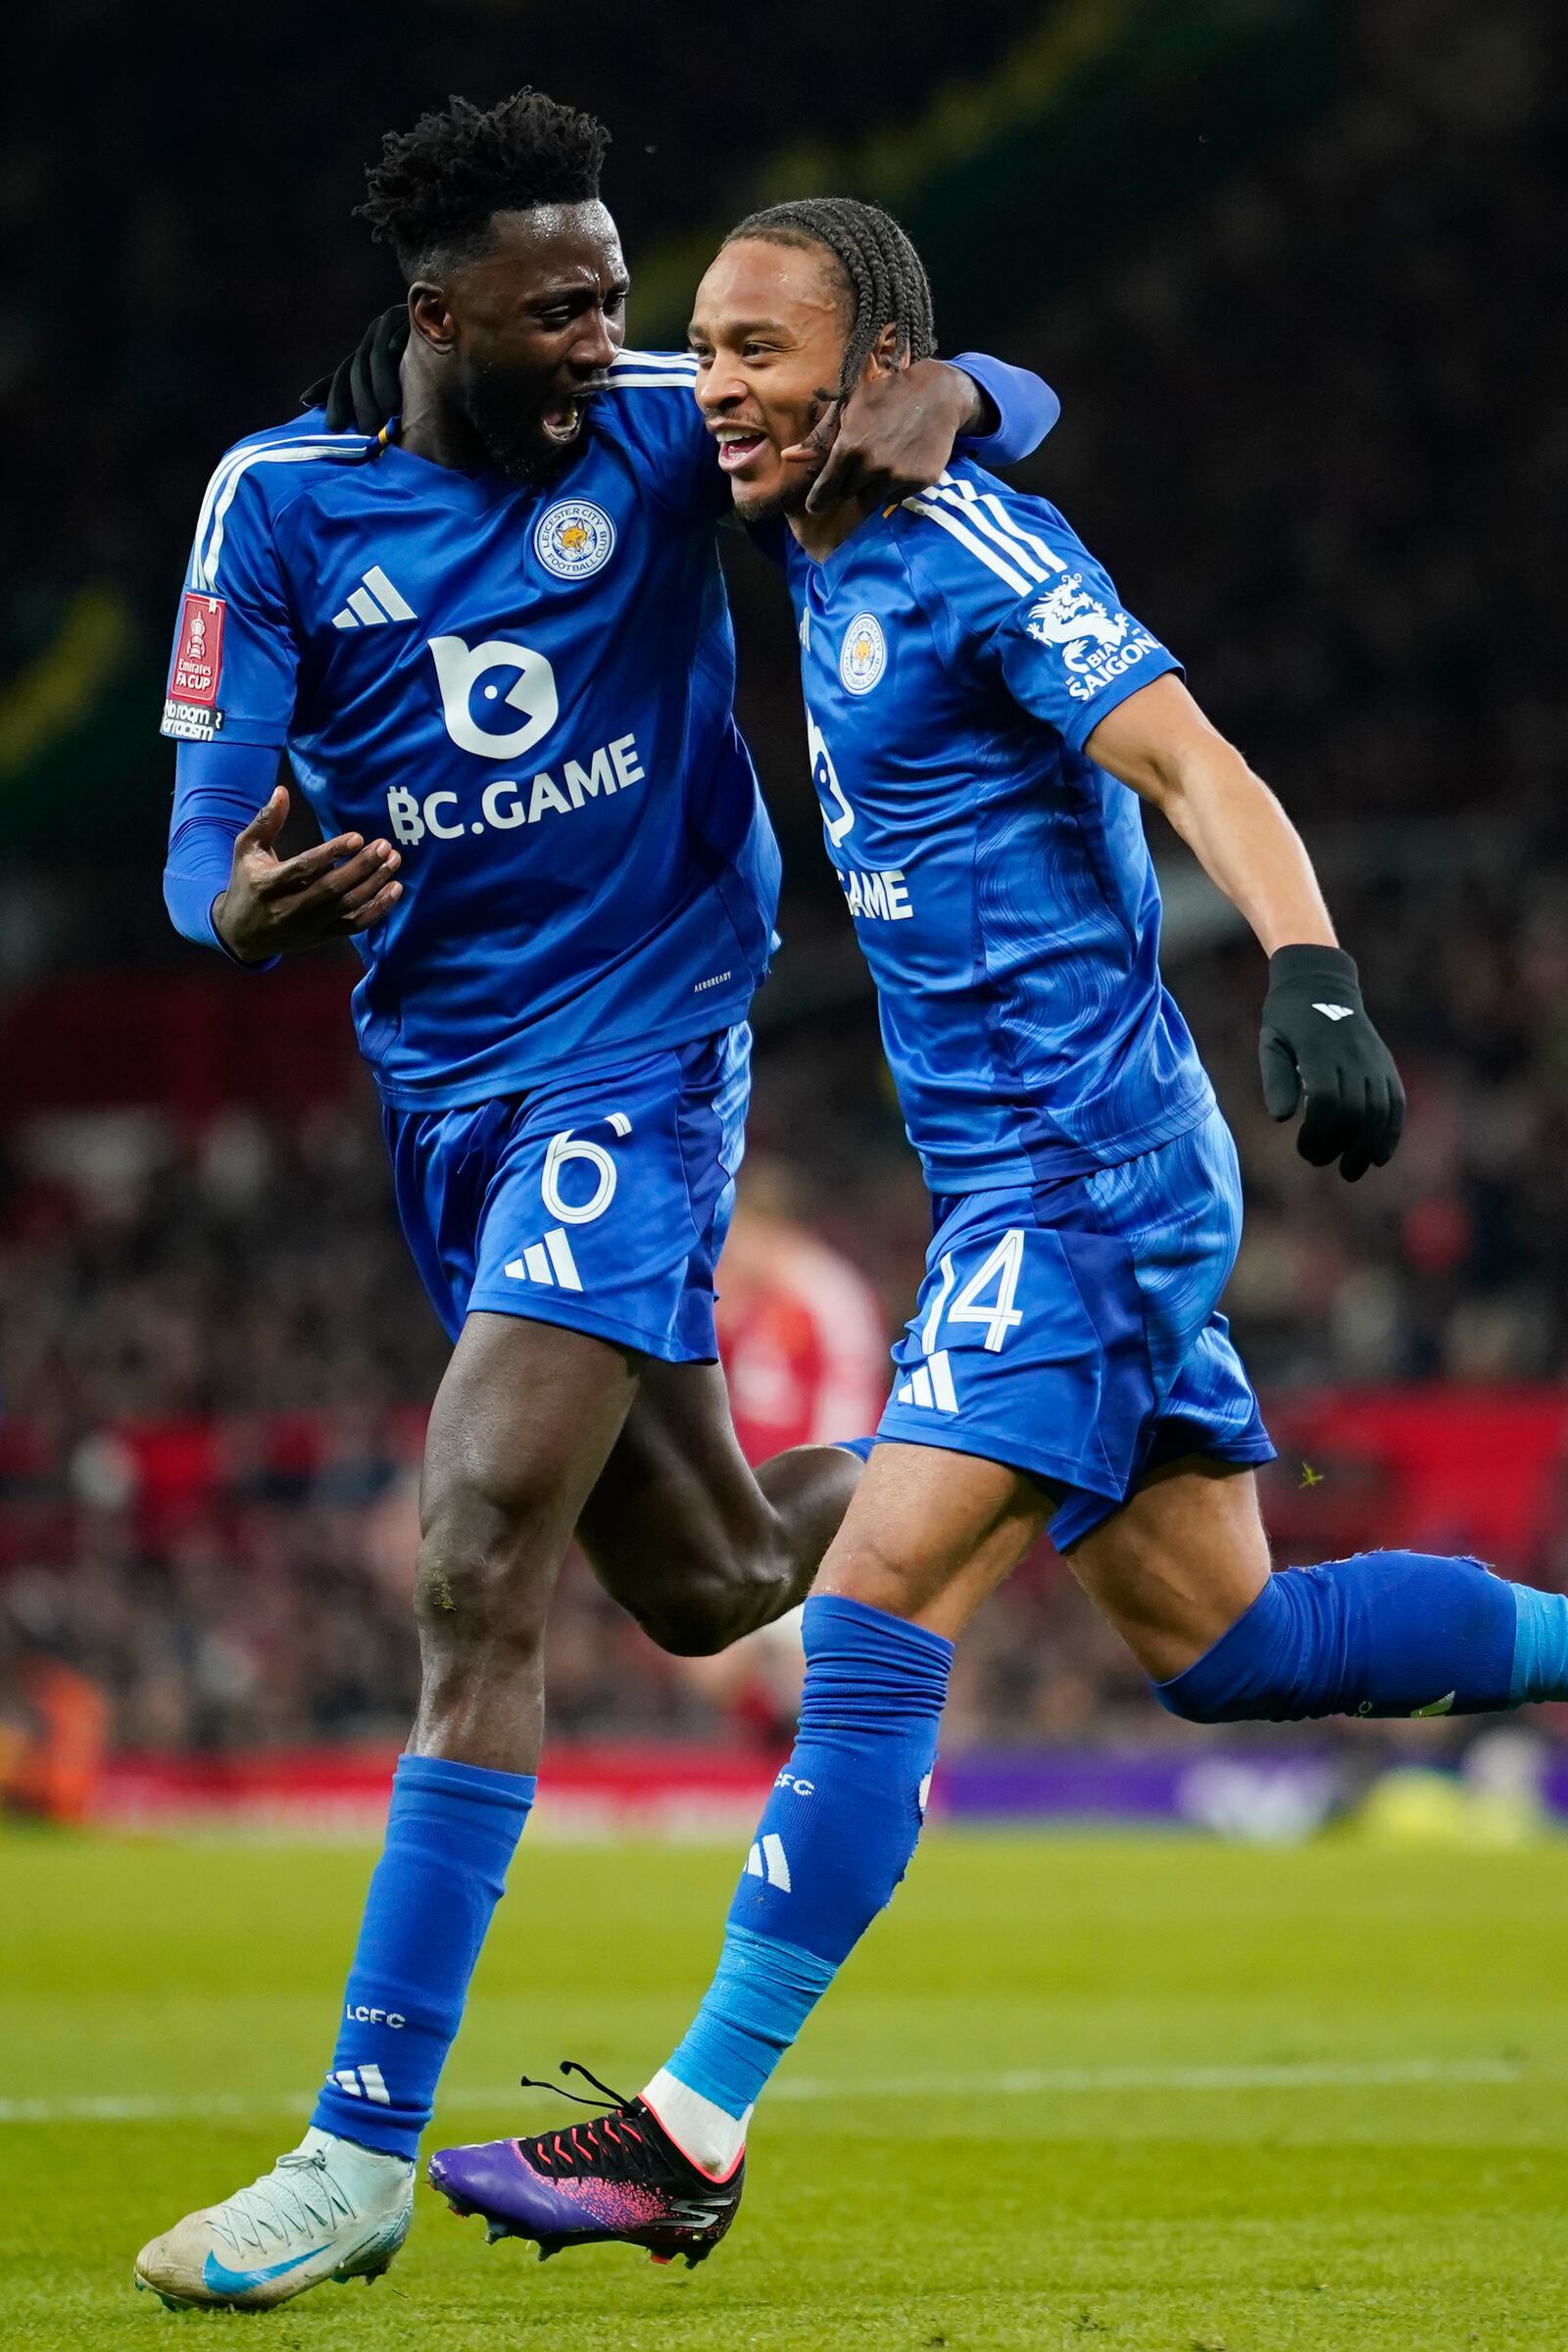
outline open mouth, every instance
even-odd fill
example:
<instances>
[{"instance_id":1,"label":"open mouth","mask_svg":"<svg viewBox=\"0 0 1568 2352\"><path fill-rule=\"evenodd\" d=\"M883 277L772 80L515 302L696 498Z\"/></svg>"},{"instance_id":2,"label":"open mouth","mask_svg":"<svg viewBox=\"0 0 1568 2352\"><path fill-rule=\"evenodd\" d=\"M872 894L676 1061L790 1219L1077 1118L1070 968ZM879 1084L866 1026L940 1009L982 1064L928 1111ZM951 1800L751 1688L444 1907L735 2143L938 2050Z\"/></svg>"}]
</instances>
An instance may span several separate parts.
<instances>
[{"instance_id":1,"label":"open mouth","mask_svg":"<svg viewBox=\"0 0 1568 2352\"><path fill-rule=\"evenodd\" d=\"M580 432L589 402L602 385L591 382L568 394L559 396L544 407L540 414L540 427L548 439L564 445L575 440Z\"/></svg>"},{"instance_id":2,"label":"open mouth","mask_svg":"<svg viewBox=\"0 0 1568 2352\"><path fill-rule=\"evenodd\" d=\"M768 447L767 436L760 429L747 425L724 424L716 428L719 465L726 473L735 474L743 472Z\"/></svg>"}]
</instances>

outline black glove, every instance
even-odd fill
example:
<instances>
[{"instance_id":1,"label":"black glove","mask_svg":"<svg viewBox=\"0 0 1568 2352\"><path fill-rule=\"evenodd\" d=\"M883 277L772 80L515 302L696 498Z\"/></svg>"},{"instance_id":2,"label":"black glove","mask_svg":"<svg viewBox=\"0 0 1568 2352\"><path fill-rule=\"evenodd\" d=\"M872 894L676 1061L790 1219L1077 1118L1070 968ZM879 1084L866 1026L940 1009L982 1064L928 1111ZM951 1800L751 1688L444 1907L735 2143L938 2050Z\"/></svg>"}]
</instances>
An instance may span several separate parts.
<instances>
[{"instance_id":1,"label":"black glove","mask_svg":"<svg viewBox=\"0 0 1568 2352\"><path fill-rule=\"evenodd\" d=\"M330 373L319 378L301 397L302 408L325 407L325 429L331 433L355 431L374 435L402 407L400 363L410 335L407 306L399 305L382 312L367 329L354 353Z\"/></svg>"},{"instance_id":2,"label":"black glove","mask_svg":"<svg viewBox=\"0 0 1568 2352\"><path fill-rule=\"evenodd\" d=\"M1317 1167L1339 1160L1344 1179L1356 1182L1372 1164L1386 1165L1396 1148L1403 1123L1405 1097L1395 1063L1364 1008L1354 959L1337 948L1300 945L1280 948L1270 959L1270 985L1262 1012L1260 1059L1265 1107L1277 1122L1293 1117L1304 1092L1306 1106L1297 1145L1301 1156Z\"/></svg>"}]
</instances>

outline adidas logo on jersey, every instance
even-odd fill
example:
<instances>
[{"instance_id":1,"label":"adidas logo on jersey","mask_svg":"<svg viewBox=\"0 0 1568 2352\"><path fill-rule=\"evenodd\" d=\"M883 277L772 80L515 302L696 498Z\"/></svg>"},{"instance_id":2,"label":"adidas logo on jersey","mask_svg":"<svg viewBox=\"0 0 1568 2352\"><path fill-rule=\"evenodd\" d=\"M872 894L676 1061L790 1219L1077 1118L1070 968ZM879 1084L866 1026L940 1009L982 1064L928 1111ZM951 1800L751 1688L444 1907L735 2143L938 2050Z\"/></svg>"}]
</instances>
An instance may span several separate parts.
<instances>
[{"instance_id":1,"label":"adidas logo on jersey","mask_svg":"<svg viewBox=\"0 0 1568 2352\"><path fill-rule=\"evenodd\" d=\"M746 1874L757 1878L784 1892L792 1891L791 1874L782 1841L776 1834L768 1833L752 1844L747 1859Z\"/></svg>"},{"instance_id":2,"label":"adidas logo on jersey","mask_svg":"<svg viewBox=\"0 0 1568 2352\"><path fill-rule=\"evenodd\" d=\"M959 1408L947 1350L939 1350L916 1367L908 1380L897 1388L895 1401L944 1413L956 1413Z\"/></svg>"},{"instance_id":3,"label":"adidas logo on jersey","mask_svg":"<svg viewBox=\"0 0 1568 2352\"><path fill-rule=\"evenodd\" d=\"M361 584L350 593L344 608L333 616L332 626L339 629L383 625L392 620L407 621L416 618L415 612L378 564L368 568L363 576Z\"/></svg>"},{"instance_id":4,"label":"adidas logo on jersey","mask_svg":"<svg viewBox=\"0 0 1568 2352\"><path fill-rule=\"evenodd\" d=\"M564 1230L559 1227L547 1233L542 1243L528 1245L520 1257L506 1264L504 1271L508 1278L544 1287L558 1287L580 1292L583 1285Z\"/></svg>"}]
</instances>

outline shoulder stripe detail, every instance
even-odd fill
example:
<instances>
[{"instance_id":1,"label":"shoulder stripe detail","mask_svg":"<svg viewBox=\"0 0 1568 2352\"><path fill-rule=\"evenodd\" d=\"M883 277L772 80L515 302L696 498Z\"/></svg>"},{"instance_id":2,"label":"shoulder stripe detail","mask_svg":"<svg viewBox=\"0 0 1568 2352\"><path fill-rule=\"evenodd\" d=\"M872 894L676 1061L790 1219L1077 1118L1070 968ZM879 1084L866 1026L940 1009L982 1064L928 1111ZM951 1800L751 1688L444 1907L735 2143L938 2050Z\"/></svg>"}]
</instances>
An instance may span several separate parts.
<instances>
[{"instance_id":1,"label":"shoulder stripe detail","mask_svg":"<svg viewBox=\"0 0 1568 2352\"><path fill-rule=\"evenodd\" d=\"M191 586L209 593L215 588L227 513L243 474L255 464L362 459L369 445L364 436L357 435L310 437L291 442L250 445L228 453L210 480L198 520L193 549Z\"/></svg>"},{"instance_id":2,"label":"shoulder stripe detail","mask_svg":"<svg viewBox=\"0 0 1568 2352\"><path fill-rule=\"evenodd\" d=\"M229 472L239 464L269 445L264 443L243 445L226 453L220 461L209 479L199 512L193 541L192 571L191 585L198 588L202 585L200 560L200 551L211 522L213 507Z\"/></svg>"},{"instance_id":3,"label":"shoulder stripe detail","mask_svg":"<svg viewBox=\"0 0 1568 2352\"><path fill-rule=\"evenodd\" d=\"M935 495L952 510L961 514L965 525L980 534L999 548L1007 559L1037 584L1043 582L1047 575L1044 568L1027 549L1010 540L1004 532L999 529L995 520L976 500L965 500L954 492L939 490Z\"/></svg>"},{"instance_id":4,"label":"shoulder stripe detail","mask_svg":"<svg viewBox=\"0 0 1568 2352\"><path fill-rule=\"evenodd\" d=\"M691 395L697 381L695 371L681 373L622 372L612 374L604 389L612 392L628 389L645 388L677 388Z\"/></svg>"},{"instance_id":5,"label":"shoulder stripe detail","mask_svg":"<svg viewBox=\"0 0 1568 2352\"><path fill-rule=\"evenodd\" d=\"M611 365L612 373L617 369L633 368L656 372L667 372L677 369L695 371L698 365L697 355L691 353L665 352L655 353L624 348L612 358Z\"/></svg>"},{"instance_id":6,"label":"shoulder stripe detail","mask_svg":"<svg viewBox=\"0 0 1568 2352\"><path fill-rule=\"evenodd\" d=\"M995 493L979 493L972 483L959 482L956 487L967 502L982 506L1010 537L1030 549L1038 560L1051 570L1061 571L1069 568L1063 559L1044 540L1034 533L1024 529L1003 500Z\"/></svg>"},{"instance_id":7,"label":"shoulder stripe detail","mask_svg":"<svg viewBox=\"0 0 1568 2352\"><path fill-rule=\"evenodd\" d=\"M201 576L197 583L211 592L216 585L227 513L245 471L255 464L300 464L321 460L358 462L364 458L368 443L361 435L328 438L318 442L299 442L270 445L246 453L229 471L214 505L206 553L198 545L197 564Z\"/></svg>"},{"instance_id":8,"label":"shoulder stripe detail","mask_svg":"<svg viewBox=\"0 0 1568 2352\"><path fill-rule=\"evenodd\" d=\"M341 442L362 451L368 445L363 436L330 436L322 434L303 437L299 442L288 444L259 442L241 445L227 452L216 467L205 491L194 537L196 547L200 546L211 523L213 508L229 473L253 458L265 454L270 449L291 447L329 451Z\"/></svg>"},{"instance_id":9,"label":"shoulder stripe detail","mask_svg":"<svg viewBox=\"0 0 1568 2352\"><path fill-rule=\"evenodd\" d=\"M948 489L939 487L933 495L962 514L966 522L996 545L1037 582L1044 582L1052 573L1065 570L1065 564L1043 541L1015 526L999 498L975 493L972 485L959 484Z\"/></svg>"},{"instance_id":10,"label":"shoulder stripe detail","mask_svg":"<svg viewBox=\"0 0 1568 2352\"><path fill-rule=\"evenodd\" d=\"M697 380L698 362L695 354L672 352L649 352L624 348L612 360L607 389L678 388L691 393Z\"/></svg>"},{"instance_id":11,"label":"shoulder stripe detail","mask_svg":"<svg viewBox=\"0 0 1568 2352\"><path fill-rule=\"evenodd\" d=\"M1019 596L1027 595L1032 585L1038 584L995 550L948 506L932 504L921 498L908 498L904 503L906 509L935 522Z\"/></svg>"}]
</instances>

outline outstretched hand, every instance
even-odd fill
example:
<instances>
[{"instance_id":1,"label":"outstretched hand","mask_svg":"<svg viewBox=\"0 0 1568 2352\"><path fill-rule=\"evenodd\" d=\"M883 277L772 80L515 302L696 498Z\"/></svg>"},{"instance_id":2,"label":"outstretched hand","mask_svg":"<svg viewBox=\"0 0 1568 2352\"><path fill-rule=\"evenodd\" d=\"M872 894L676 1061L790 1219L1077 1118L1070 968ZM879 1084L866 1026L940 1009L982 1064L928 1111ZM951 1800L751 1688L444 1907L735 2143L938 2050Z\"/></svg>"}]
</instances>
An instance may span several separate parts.
<instances>
[{"instance_id":1,"label":"outstretched hand","mask_svg":"<svg viewBox=\"0 0 1568 2352\"><path fill-rule=\"evenodd\" d=\"M938 360L924 360L861 383L846 400L834 402L807 439L782 453L786 463L818 463L827 454L806 503L808 513L820 514L851 498L889 504L932 485L951 463L956 438L980 422L981 397L973 381L961 370Z\"/></svg>"},{"instance_id":2,"label":"outstretched hand","mask_svg":"<svg viewBox=\"0 0 1568 2352\"><path fill-rule=\"evenodd\" d=\"M289 813L289 794L279 785L235 842L229 883L213 906L213 923L225 948L241 962L258 963L284 953L319 947L369 929L388 914L402 894L402 884L393 878L401 861L399 852L383 839L365 845L360 834L345 834L282 860L273 848Z\"/></svg>"},{"instance_id":3,"label":"outstretched hand","mask_svg":"<svg viewBox=\"0 0 1568 2352\"><path fill-rule=\"evenodd\" d=\"M1298 1154L1317 1167L1339 1161L1342 1177L1354 1183L1372 1165L1385 1166L1398 1146L1406 1101L1395 1061L1364 1009L1354 961L1340 949L1291 946L1277 950L1270 962L1270 986L1261 1016L1260 1062L1266 1109L1277 1122L1291 1118L1305 1098L1305 1108L1298 1138Z\"/></svg>"}]
</instances>

